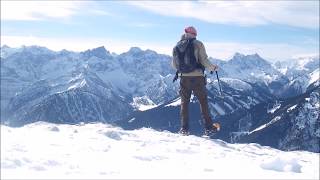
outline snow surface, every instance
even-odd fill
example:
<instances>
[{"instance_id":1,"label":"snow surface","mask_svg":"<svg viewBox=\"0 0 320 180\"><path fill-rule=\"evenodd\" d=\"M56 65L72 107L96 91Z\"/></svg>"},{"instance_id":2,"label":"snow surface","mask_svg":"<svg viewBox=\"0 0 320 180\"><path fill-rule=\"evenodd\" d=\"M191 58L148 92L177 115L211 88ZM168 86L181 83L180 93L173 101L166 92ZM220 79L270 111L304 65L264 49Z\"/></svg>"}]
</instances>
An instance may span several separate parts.
<instances>
[{"instance_id":1,"label":"snow surface","mask_svg":"<svg viewBox=\"0 0 320 180\"><path fill-rule=\"evenodd\" d=\"M227 78L221 78L221 81L225 82L233 88L241 91L248 91L252 90L252 86L249 84L239 79Z\"/></svg>"},{"instance_id":2,"label":"snow surface","mask_svg":"<svg viewBox=\"0 0 320 180\"><path fill-rule=\"evenodd\" d=\"M133 103L131 103L131 105L140 111L144 111L157 107L157 105L151 100L150 99L150 98L146 96L141 96L143 97L134 97L133 99Z\"/></svg>"},{"instance_id":3,"label":"snow surface","mask_svg":"<svg viewBox=\"0 0 320 180\"><path fill-rule=\"evenodd\" d=\"M308 85L309 85L318 80L319 80L320 76L319 78L320 74L320 70L318 69L314 70L310 75L310 79Z\"/></svg>"},{"instance_id":4,"label":"snow surface","mask_svg":"<svg viewBox=\"0 0 320 180\"><path fill-rule=\"evenodd\" d=\"M281 104L277 102L278 103L274 104L272 108L267 110L268 113L272 113L272 114L281 107Z\"/></svg>"},{"instance_id":5,"label":"snow surface","mask_svg":"<svg viewBox=\"0 0 320 180\"><path fill-rule=\"evenodd\" d=\"M173 101L173 102L166 105L165 106L165 107L174 106L180 106L181 104L181 98L179 98L181 97L177 98L174 100ZM190 97L190 102L196 102L196 98L195 97L197 96L194 96L193 92Z\"/></svg>"},{"instance_id":6,"label":"snow surface","mask_svg":"<svg viewBox=\"0 0 320 180\"><path fill-rule=\"evenodd\" d=\"M296 105L298 104L294 105L287 109L287 111L288 113L293 110L298 106Z\"/></svg>"},{"instance_id":7,"label":"snow surface","mask_svg":"<svg viewBox=\"0 0 320 180\"><path fill-rule=\"evenodd\" d=\"M229 144L219 140L212 140L191 135L183 136L165 131L161 132L146 128L130 131L126 131L119 128L104 124L60 125L39 122L19 128L13 128L1 125L1 179L7 179L11 178L18 179L95 179L120 178L139 179L143 178L158 179L164 178L197 179L258 179L262 178L267 179L319 179L319 154L302 151L286 152L255 144Z\"/></svg>"},{"instance_id":8,"label":"snow surface","mask_svg":"<svg viewBox=\"0 0 320 180\"><path fill-rule=\"evenodd\" d=\"M277 121L278 121L282 118L279 116L275 116L277 117L274 117L271 121L267 123L262 125L255 129L248 133L250 134L254 132L259 131L269 126Z\"/></svg>"},{"instance_id":9,"label":"snow surface","mask_svg":"<svg viewBox=\"0 0 320 180\"><path fill-rule=\"evenodd\" d=\"M165 107L172 106L180 106L181 104L181 98L177 98L177 99L172 102L172 103L165 105Z\"/></svg>"}]
</instances>

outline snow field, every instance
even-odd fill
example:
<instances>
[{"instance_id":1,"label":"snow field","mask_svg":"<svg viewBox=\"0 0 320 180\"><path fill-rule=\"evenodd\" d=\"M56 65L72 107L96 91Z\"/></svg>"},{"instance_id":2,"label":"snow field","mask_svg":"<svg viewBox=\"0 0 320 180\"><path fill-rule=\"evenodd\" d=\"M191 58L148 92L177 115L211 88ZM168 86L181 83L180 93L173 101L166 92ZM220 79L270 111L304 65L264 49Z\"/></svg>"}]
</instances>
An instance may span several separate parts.
<instances>
[{"instance_id":1,"label":"snow field","mask_svg":"<svg viewBox=\"0 0 320 180\"><path fill-rule=\"evenodd\" d=\"M1 125L1 179L13 178L18 179L55 179L59 178L68 179L104 179L109 178L118 179L146 178L159 179L174 178L185 179L257 179L261 178L268 179L319 179L319 154L303 151L285 152L256 144L229 144L220 140L211 140L194 136L182 136L168 132L161 132L146 128L131 131L127 131L101 123L80 125L58 125L40 122L32 124L19 128L12 128Z\"/></svg>"}]
</instances>

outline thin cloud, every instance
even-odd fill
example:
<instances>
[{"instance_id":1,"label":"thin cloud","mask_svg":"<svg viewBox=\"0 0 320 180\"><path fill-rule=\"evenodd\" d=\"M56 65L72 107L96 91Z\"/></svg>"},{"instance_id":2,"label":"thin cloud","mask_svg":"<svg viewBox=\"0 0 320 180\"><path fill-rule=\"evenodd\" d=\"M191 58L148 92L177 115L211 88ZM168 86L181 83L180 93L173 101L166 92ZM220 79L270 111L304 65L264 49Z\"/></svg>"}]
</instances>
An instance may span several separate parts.
<instances>
[{"instance_id":1,"label":"thin cloud","mask_svg":"<svg viewBox=\"0 0 320 180\"><path fill-rule=\"evenodd\" d=\"M251 54L258 53L262 57L270 61L276 61L287 60L297 56L301 56L303 54L319 54L318 50L319 48L319 44L311 48L306 47L302 45L301 46L293 45L285 43L251 43L229 42L204 42L206 48L209 55L213 57L225 60L231 59L235 52L239 52L245 54Z\"/></svg>"},{"instance_id":2,"label":"thin cloud","mask_svg":"<svg viewBox=\"0 0 320 180\"><path fill-rule=\"evenodd\" d=\"M79 1L1 1L1 20L14 20L33 21L44 20L52 18L55 19L66 19L71 17L77 14L84 13L92 14L97 15L110 15L110 13L97 9L97 6L95 2ZM92 7L89 10L88 7Z\"/></svg>"},{"instance_id":3,"label":"thin cloud","mask_svg":"<svg viewBox=\"0 0 320 180\"><path fill-rule=\"evenodd\" d=\"M110 16L113 15L109 12L108 12L101 10L97 9L93 9L91 10L90 11L91 15L92 14L104 16Z\"/></svg>"},{"instance_id":4,"label":"thin cloud","mask_svg":"<svg viewBox=\"0 0 320 180\"><path fill-rule=\"evenodd\" d=\"M161 1L150 2L152 1L130 1L129 4L156 13L167 16L171 16L193 18L212 23L225 24L232 24L244 26L251 26L264 25L272 23L307 28L319 28L319 1L195 1L176 1L172 2L168 1L165 2Z\"/></svg>"}]
</instances>

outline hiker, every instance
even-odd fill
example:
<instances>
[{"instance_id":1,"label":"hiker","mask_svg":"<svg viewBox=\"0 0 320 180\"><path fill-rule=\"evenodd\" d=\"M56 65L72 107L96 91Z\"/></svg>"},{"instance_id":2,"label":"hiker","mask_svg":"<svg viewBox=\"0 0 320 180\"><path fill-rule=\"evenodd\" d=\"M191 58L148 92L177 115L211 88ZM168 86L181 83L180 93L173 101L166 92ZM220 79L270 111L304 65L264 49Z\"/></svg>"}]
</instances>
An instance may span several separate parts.
<instances>
[{"instance_id":1,"label":"hiker","mask_svg":"<svg viewBox=\"0 0 320 180\"><path fill-rule=\"evenodd\" d=\"M173 54L172 65L177 71L174 81L180 76L180 88L179 93L181 97L181 109L180 113L181 123L181 128L179 132L180 134L187 135L189 134L189 128L188 124L189 118L189 112L188 107L192 91L197 98L198 98L202 115L203 122L204 128L204 135L210 135L213 131L212 120L209 113L206 87L206 79L204 73L205 68L210 71L218 71L218 66L210 63L207 56L205 48L202 42L196 39L197 33L196 29L192 26L184 28L184 33L181 38L181 39L173 49Z\"/></svg>"}]
</instances>

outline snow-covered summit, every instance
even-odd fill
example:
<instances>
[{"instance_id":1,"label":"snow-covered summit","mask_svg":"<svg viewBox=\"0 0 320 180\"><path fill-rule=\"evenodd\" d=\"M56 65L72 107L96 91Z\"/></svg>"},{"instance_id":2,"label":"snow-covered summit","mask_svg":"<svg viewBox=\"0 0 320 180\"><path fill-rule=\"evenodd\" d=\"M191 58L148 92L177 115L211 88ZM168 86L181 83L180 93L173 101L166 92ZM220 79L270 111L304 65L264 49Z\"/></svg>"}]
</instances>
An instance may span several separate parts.
<instances>
[{"instance_id":1,"label":"snow-covered summit","mask_svg":"<svg viewBox=\"0 0 320 180\"><path fill-rule=\"evenodd\" d=\"M260 57L257 53L249 55L245 55L237 52L238 53L235 53L233 57L229 62L233 64L240 64L244 66L241 66L247 68L251 67L255 67L258 68L263 67L267 67L271 66L269 62Z\"/></svg>"},{"instance_id":2,"label":"snow-covered summit","mask_svg":"<svg viewBox=\"0 0 320 180\"><path fill-rule=\"evenodd\" d=\"M22 50L21 48L12 48L6 45L3 45L1 48L1 57L0 55L1 59L2 59L6 58L11 55Z\"/></svg>"},{"instance_id":3,"label":"snow-covered summit","mask_svg":"<svg viewBox=\"0 0 320 180\"><path fill-rule=\"evenodd\" d=\"M308 56L305 56L297 57L291 60L291 64L289 64L290 69L291 68L294 68L299 70L303 70L303 69L307 70L311 70L311 72L315 68L319 67L319 55L312 55Z\"/></svg>"},{"instance_id":4,"label":"snow-covered summit","mask_svg":"<svg viewBox=\"0 0 320 180\"><path fill-rule=\"evenodd\" d=\"M289 79L289 81L285 88L289 90L291 95L297 95L305 92L308 86L319 79L320 77L319 71L320 67L319 55L309 55L311 56L306 56L296 57L292 59L285 61L277 62L273 65L277 69Z\"/></svg>"},{"instance_id":5,"label":"snow-covered summit","mask_svg":"<svg viewBox=\"0 0 320 180\"><path fill-rule=\"evenodd\" d=\"M104 46L100 46L102 47L99 47L89 50L86 51L81 53L85 58L89 58L93 56L97 57L98 58L104 59L112 57L112 56L109 51L106 50Z\"/></svg>"},{"instance_id":6,"label":"snow-covered summit","mask_svg":"<svg viewBox=\"0 0 320 180\"><path fill-rule=\"evenodd\" d=\"M31 46L22 46L23 51L28 52L34 54L54 54L55 52L47 48L48 47L40 46L33 45Z\"/></svg>"},{"instance_id":7,"label":"snow-covered summit","mask_svg":"<svg viewBox=\"0 0 320 180\"><path fill-rule=\"evenodd\" d=\"M127 53L130 53L135 54L143 52L143 50L141 48L137 47L131 47Z\"/></svg>"},{"instance_id":8,"label":"snow-covered summit","mask_svg":"<svg viewBox=\"0 0 320 180\"><path fill-rule=\"evenodd\" d=\"M239 53L235 53L235 54L232 59L224 63L221 63L220 66L224 76L226 77L233 78L255 83L256 82L263 82L266 84L270 84L274 81L278 81L278 80L282 81L284 80L285 82L285 77L276 69L272 67L271 63L264 59L259 56L258 54L246 55Z\"/></svg>"},{"instance_id":9,"label":"snow-covered summit","mask_svg":"<svg viewBox=\"0 0 320 180\"><path fill-rule=\"evenodd\" d=\"M290 73L296 73L299 71L311 72L317 68L319 68L319 55L308 55L310 56L305 56L295 57L291 59L284 61L279 61L275 62L274 67L278 69L285 74L290 75Z\"/></svg>"},{"instance_id":10,"label":"snow-covered summit","mask_svg":"<svg viewBox=\"0 0 320 180\"><path fill-rule=\"evenodd\" d=\"M6 48L11 48L7 45L5 43L1 48L5 49Z\"/></svg>"},{"instance_id":11,"label":"snow-covered summit","mask_svg":"<svg viewBox=\"0 0 320 180\"><path fill-rule=\"evenodd\" d=\"M165 59L166 61L169 56L165 55L159 54L158 53L154 51L149 49L143 50L141 48L137 47L131 47L128 51L121 54L119 55L120 59L123 59L124 56L129 62L134 63L144 61L152 61L152 62Z\"/></svg>"},{"instance_id":12,"label":"snow-covered summit","mask_svg":"<svg viewBox=\"0 0 320 180\"><path fill-rule=\"evenodd\" d=\"M164 131L161 132L146 128L131 131L127 131L105 124L58 125L39 122L19 128L12 128L2 125L1 130L1 179L45 179L49 177L53 179L107 179L111 178L130 179L213 179L258 179L262 177L266 179L319 179L319 154L302 151L286 152L255 144L229 144L220 140L211 140L194 136L182 136Z\"/></svg>"},{"instance_id":13,"label":"snow-covered summit","mask_svg":"<svg viewBox=\"0 0 320 180\"><path fill-rule=\"evenodd\" d=\"M8 47L0 50L4 52L5 56L1 61L1 83L7 86L1 86L1 115L6 114L12 116L20 110L9 107L10 102L18 102L22 105L26 105L27 101L41 100L34 104L27 109L22 110L31 113L31 107L42 107L43 111L34 114L45 113L45 117L49 117L45 112L51 111L53 109L53 103L58 101L70 103L70 98L75 104L84 103L91 107L82 107L85 110L93 108L99 111L101 106L104 110L103 117L95 120L110 119L110 113L118 117L127 113L114 112L114 109L128 109L125 111L130 111L137 107L127 107L134 102L135 97L142 97L146 95L152 105L157 105L178 95L175 89L177 85L172 83L170 74L173 70L170 65L170 61L169 56L158 54L155 51L149 50L144 51L139 48L134 47L128 52L118 55L112 54L103 46L87 50L79 53L63 50L58 52L52 51L42 47L34 46L24 46L26 47L16 49ZM104 100L106 97L114 106L105 104ZM115 103L117 100L121 101L121 108L115 107L119 103ZM38 91L43 92L35 97L31 95ZM70 114L66 111L55 115L60 116L65 113ZM9 113L5 112L9 109L15 112ZM61 118L65 120L71 119L66 117ZM91 118L98 118L94 114ZM89 105L88 102L96 102ZM50 110L44 109L50 106ZM79 111L81 107L74 110ZM30 116L27 119L35 118ZM116 117L112 117L111 119L117 119ZM84 100L85 97L90 99ZM95 97L99 94L99 98ZM51 113L50 117L54 117ZM19 118L23 116L18 115ZM2 117L4 119L11 119Z\"/></svg>"}]
</instances>

